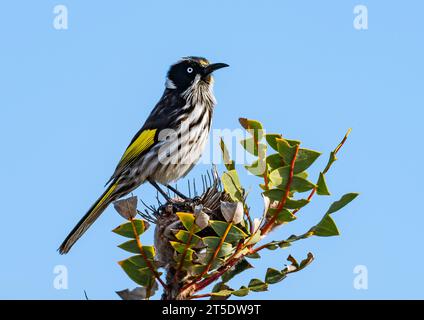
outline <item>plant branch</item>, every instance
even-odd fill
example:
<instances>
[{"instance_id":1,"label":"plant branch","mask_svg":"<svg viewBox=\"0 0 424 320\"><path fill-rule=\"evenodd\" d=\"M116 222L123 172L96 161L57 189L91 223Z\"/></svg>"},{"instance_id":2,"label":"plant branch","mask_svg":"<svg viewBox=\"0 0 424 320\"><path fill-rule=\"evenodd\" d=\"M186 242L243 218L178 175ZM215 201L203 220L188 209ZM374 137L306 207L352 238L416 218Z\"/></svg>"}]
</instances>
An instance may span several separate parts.
<instances>
[{"instance_id":1,"label":"plant branch","mask_svg":"<svg viewBox=\"0 0 424 320\"><path fill-rule=\"evenodd\" d=\"M261 250L266 248L269 244L267 244L269 243L265 244L254 249L250 251L250 254L253 254L258 252L261 251Z\"/></svg>"},{"instance_id":2,"label":"plant branch","mask_svg":"<svg viewBox=\"0 0 424 320\"><path fill-rule=\"evenodd\" d=\"M336 156L339 150L342 148L346 141L351 131L350 127L342 140L332 152L330 153L330 157L328 162L325 168L322 173L325 174L328 172L332 165L337 159ZM314 187L306 200L310 201L315 194L317 190L317 187ZM291 213L294 215L302 208L298 208Z\"/></svg>"},{"instance_id":3,"label":"plant branch","mask_svg":"<svg viewBox=\"0 0 424 320\"><path fill-rule=\"evenodd\" d=\"M351 131L350 127L342 140L336 148L331 152L329 161L328 162L323 172L323 174L326 174L334 162L335 161L337 160L336 156L338 152L342 147L346 141Z\"/></svg>"},{"instance_id":4,"label":"plant branch","mask_svg":"<svg viewBox=\"0 0 424 320\"><path fill-rule=\"evenodd\" d=\"M263 235L267 234L277 218L278 215L284 207L286 203L289 196L290 190L291 185L293 180L294 170L295 163L299 149L299 145L296 145L296 146L293 157L291 162L290 167L289 177L285 188L285 192L277 207L276 211L273 216L261 229L261 234Z\"/></svg>"},{"instance_id":5,"label":"plant branch","mask_svg":"<svg viewBox=\"0 0 424 320\"><path fill-rule=\"evenodd\" d=\"M150 261L147 257L143 249L143 247L139 238L134 220L132 217L130 220L133 230L135 237L136 242L139 249L142 257L146 263L147 266L152 273L159 282L165 289L167 286L160 277L159 275Z\"/></svg>"},{"instance_id":6,"label":"plant branch","mask_svg":"<svg viewBox=\"0 0 424 320\"><path fill-rule=\"evenodd\" d=\"M234 254L232 259L231 257L228 262L221 268L209 277L196 284L195 291L198 291L206 287L220 277L228 270L236 264L243 255L241 255L238 257L234 257Z\"/></svg>"}]
</instances>

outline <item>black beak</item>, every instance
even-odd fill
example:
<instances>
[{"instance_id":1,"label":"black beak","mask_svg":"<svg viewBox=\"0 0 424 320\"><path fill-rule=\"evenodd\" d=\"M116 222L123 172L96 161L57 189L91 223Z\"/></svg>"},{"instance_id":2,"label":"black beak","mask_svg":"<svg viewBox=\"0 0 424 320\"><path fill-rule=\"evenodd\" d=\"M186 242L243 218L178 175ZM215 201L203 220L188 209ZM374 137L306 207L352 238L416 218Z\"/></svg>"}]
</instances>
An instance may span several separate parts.
<instances>
[{"instance_id":1,"label":"black beak","mask_svg":"<svg viewBox=\"0 0 424 320\"><path fill-rule=\"evenodd\" d=\"M211 64L204 68L203 73L203 75L204 77L209 75L213 72L217 70L222 68L229 67L229 65L224 63L213 63L215 64Z\"/></svg>"}]
</instances>

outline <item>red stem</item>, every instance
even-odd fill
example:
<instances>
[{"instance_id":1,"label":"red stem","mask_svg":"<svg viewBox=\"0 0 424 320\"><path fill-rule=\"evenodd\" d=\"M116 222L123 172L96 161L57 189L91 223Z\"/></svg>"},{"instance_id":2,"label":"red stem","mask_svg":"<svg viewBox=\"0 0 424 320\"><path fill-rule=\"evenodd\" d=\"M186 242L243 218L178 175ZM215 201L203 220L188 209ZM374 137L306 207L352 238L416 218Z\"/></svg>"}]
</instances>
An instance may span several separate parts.
<instances>
[{"instance_id":1,"label":"red stem","mask_svg":"<svg viewBox=\"0 0 424 320\"><path fill-rule=\"evenodd\" d=\"M228 262L223 268L223 269L218 271L214 274L200 282L196 285L196 290L194 291L198 291L206 287L210 284L216 280L224 273L238 262L239 258L236 259L234 258Z\"/></svg>"},{"instance_id":2,"label":"red stem","mask_svg":"<svg viewBox=\"0 0 424 320\"><path fill-rule=\"evenodd\" d=\"M137 245L140 251L142 257L146 263L147 266L152 273L155 277L165 289L167 286L160 277L158 273L156 271L154 267L148 259L143 249L143 247L139 238L136 227L134 221L135 220L131 218L130 220L136 240Z\"/></svg>"},{"instance_id":3,"label":"red stem","mask_svg":"<svg viewBox=\"0 0 424 320\"><path fill-rule=\"evenodd\" d=\"M261 233L262 235L266 234L273 225L278 215L284 207L287 201L290 191L290 187L292 183L294 174L294 169L295 163L299 149L299 145L296 145L296 148L290 166L289 178L286 185L285 190L283 197L279 203L275 213L271 219L261 228Z\"/></svg>"},{"instance_id":4,"label":"red stem","mask_svg":"<svg viewBox=\"0 0 424 320\"><path fill-rule=\"evenodd\" d=\"M213 262L217 256L233 224L231 221L230 223L228 223L227 227L222 237L221 238L219 243L213 255L208 263L208 264L201 274L200 277L204 276L209 270Z\"/></svg>"},{"instance_id":5,"label":"red stem","mask_svg":"<svg viewBox=\"0 0 424 320\"><path fill-rule=\"evenodd\" d=\"M316 192L316 188L313 188L307 199L309 201L310 201ZM297 208L299 209L295 209L292 213L294 215L302 208Z\"/></svg>"}]
</instances>

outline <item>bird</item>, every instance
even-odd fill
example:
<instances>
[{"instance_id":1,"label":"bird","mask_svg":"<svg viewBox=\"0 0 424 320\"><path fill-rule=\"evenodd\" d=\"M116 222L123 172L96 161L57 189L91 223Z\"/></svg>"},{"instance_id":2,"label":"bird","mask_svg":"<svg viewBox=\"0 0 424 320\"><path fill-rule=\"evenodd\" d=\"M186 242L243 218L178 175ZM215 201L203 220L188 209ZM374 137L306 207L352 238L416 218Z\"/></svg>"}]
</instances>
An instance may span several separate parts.
<instances>
[{"instance_id":1,"label":"bird","mask_svg":"<svg viewBox=\"0 0 424 320\"><path fill-rule=\"evenodd\" d=\"M182 197L185 197L169 185L188 174L202 155L208 139L216 101L213 89L214 79L212 75L214 71L230 66L225 63L211 63L204 57L190 56L182 58L170 67L167 73L164 92L141 128L135 135L129 144L118 163L114 172L106 184L104 193L98 198L72 230L60 246L58 250L60 254L66 254L78 240L105 210L108 205L130 193L144 183L148 182L153 186L166 198L167 194L161 189L160 184L175 192Z\"/></svg>"}]
</instances>

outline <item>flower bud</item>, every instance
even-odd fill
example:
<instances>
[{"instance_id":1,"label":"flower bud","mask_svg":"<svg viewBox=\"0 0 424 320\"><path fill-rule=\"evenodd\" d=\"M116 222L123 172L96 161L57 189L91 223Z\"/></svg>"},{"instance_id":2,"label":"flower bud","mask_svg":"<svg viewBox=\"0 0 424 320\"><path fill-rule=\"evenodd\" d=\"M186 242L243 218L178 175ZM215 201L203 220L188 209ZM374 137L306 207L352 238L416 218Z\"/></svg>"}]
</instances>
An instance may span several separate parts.
<instances>
[{"instance_id":1,"label":"flower bud","mask_svg":"<svg viewBox=\"0 0 424 320\"><path fill-rule=\"evenodd\" d=\"M222 214L227 222L231 222L235 224L238 224L242 222L244 213L244 208L242 203L240 202L229 202L221 201L221 210Z\"/></svg>"},{"instance_id":2,"label":"flower bud","mask_svg":"<svg viewBox=\"0 0 424 320\"><path fill-rule=\"evenodd\" d=\"M137 214L137 198L138 197L135 196L116 201L113 204L116 211L124 218L128 220L134 219Z\"/></svg>"},{"instance_id":3,"label":"flower bud","mask_svg":"<svg viewBox=\"0 0 424 320\"><path fill-rule=\"evenodd\" d=\"M199 205L194 208L195 223L199 228L203 229L207 227L209 223L209 215L202 211L203 207L204 206Z\"/></svg>"}]
</instances>

